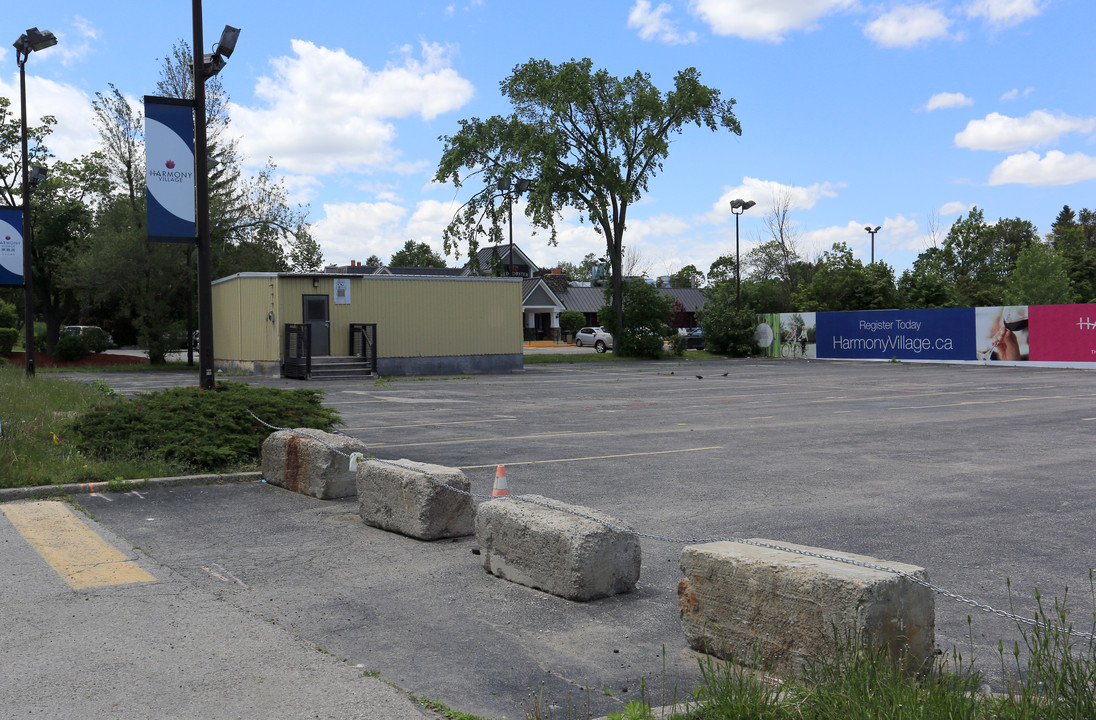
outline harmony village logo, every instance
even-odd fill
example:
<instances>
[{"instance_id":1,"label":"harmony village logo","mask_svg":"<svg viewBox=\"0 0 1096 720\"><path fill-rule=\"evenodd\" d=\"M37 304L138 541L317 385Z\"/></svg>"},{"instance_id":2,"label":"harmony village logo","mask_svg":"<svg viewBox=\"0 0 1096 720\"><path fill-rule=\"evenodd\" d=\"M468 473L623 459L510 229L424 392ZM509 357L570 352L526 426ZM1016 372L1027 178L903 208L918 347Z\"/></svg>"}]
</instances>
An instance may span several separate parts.
<instances>
[{"instance_id":1,"label":"harmony village logo","mask_svg":"<svg viewBox=\"0 0 1096 720\"><path fill-rule=\"evenodd\" d=\"M1078 320L1077 325L1080 329L1096 330L1096 321L1091 320L1090 318L1086 317L1086 318Z\"/></svg>"},{"instance_id":2,"label":"harmony village logo","mask_svg":"<svg viewBox=\"0 0 1096 720\"><path fill-rule=\"evenodd\" d=\"M194 176L194 172L186 172L179 170L175 170L176 164L174 160L168 159L164 164L166 170L155 170L150 167L147 171L148 178L159 182L170 183L177 183L190 182Z\"/></svg>"}]
</instances>

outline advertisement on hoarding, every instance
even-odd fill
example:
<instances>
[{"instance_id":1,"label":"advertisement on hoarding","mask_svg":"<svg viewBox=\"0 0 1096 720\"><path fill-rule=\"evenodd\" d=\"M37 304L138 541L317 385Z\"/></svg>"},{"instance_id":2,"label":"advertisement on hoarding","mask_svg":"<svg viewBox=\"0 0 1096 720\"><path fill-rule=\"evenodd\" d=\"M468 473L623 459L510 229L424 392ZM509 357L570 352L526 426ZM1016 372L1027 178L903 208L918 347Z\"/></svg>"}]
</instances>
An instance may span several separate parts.
<instances>
[{"instance_id":1,"label":"advertisement on hoarding","mask_svg":"<svg viewBox=\"0 0 1096 720\"><path fill-rule=\"evenodd\" d=\"M975 316L973 307L929 310L890 310L824 313L817 313L817 357L839 359L878 359L973 360L975 356L974 338Z\"/></svg>"}]
</instances>

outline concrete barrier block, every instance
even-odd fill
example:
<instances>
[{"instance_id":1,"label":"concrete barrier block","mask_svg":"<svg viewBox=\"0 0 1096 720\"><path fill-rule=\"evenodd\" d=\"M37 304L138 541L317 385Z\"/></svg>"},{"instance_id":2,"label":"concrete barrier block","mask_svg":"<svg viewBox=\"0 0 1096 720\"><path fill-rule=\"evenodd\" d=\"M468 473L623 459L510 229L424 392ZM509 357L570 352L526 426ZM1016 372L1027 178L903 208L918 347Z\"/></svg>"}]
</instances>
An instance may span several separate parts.
<instances>
[{"instance_id":1,"label":"concrete barrier block","mask_svg":"<svg viewBox=\"0 0 1096 720\"><path fill-rule=\"evenodd\" d=\"M367 453L365 443L355 438L327 433L316 429L304 428L292 430L281 430L273 433L263 442L261 464L263 476L268 483L322 499L332 499L352 496L356 493L355 474L349 470L349 460L335 451L349 455L354 452Z\"/></svg>"},{"instance_id":2,"label":"concrete barrier block","mask_svg":"<svg viewBox=\"0 0 1096 720\"><path fill-rule=\"evenodd\" d=\"M461 470L402 459L395 461L370 460L358 465L356 484L359 501L359 513L365 523L371 526L423 540L465 536L473 533L475 509L470 496L450 490L446 486L465 492L470 492L470 482Z\"/></svg>"},{"instance_id":3,"label":"concrete barrier block","mask_svg":"<svg viewBox=\"0 0 1096 720\"><path fill-rule=\"evenodd\" d=\"M925 666L934 651L934 598L931 590L897 574L804 555L731 542L719 542L685 547L679 562L685 577L678 586L678 596L682 627L687 640L693 649L745 664L759 662L762 670L798 676L810 662L833 658L836 640L856 637L875 647L886 647L893 658L900 660L911 673ZM898 569L924 581L928 578L924 568L857 555L771 541L759 540L797 550L842 556Z\"/></svg>"},{"instance_id":4,"label":"concrete barrier block","mask_svg":"<svg viewBox=\"0 0 1096 720\"><path fill-rule=\"evenodd\" d=\"M496 576L571 600L585 601L633 590L640 576L641 554L639 539L633 533L610 528L601 523L561 510L546 507L510 497L483 502L478 508L475 527L485 569ZM582 513L623 528L623 522L585 507L569 505L531 494L524 497Z\"/></svg>"}]
</instances>

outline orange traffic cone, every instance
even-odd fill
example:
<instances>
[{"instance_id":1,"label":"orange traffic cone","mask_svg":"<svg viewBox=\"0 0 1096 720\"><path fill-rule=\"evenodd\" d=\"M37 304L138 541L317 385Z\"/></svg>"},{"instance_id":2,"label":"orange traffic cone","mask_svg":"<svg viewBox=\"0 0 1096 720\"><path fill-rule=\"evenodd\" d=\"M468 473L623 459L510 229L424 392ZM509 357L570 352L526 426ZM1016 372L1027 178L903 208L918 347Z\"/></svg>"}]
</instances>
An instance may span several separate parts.
<instances>
[{"instance_id":1,"label":"orange traffic cone","mask_svg":"<svg viewBox=\"0 0 1096 720\"><path fill-rule=\"evenodd\" d=\"M492 495L495 498L509 496L505 466L501 464L497 466L496 473L496 477Z\"/></svg>"}]
</instances>

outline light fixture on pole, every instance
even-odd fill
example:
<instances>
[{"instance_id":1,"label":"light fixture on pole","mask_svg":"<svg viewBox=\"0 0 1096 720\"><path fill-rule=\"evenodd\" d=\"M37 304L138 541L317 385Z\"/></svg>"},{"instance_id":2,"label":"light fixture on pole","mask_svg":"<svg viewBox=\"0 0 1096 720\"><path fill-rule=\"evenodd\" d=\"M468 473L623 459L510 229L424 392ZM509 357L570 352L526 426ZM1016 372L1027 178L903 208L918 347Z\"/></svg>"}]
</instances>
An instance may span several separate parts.
<instances>
[{"instance_id":1,"label":"light fixture on pole","mask_svg":"<svg viewBox=\"0 0 1096 720\"><path fill-rule=\"evenodd\" d=\"M198 260L198 280L199 386L210 390L215 388L212 298L212 281L208 169L209 165L206 119L206 104L205 81L219 73L234 50L241 29L226 25L213 53L203 53L202 0L193 0L193 58L195 116L194 131L194 159L196 186L196 221Z\"/></svg>"},{"instance_id":2,"label":"light fixture on pole","mask_svg":"<svg viewBox=\"0 0 1096 720\"><path fill-rule=\"evenodd\" d=\"M25 367L27 376L35 376L34 354L33 285L31 209L30 202L31 189L46 175L45 169L39 166L31 168L29 164L26 94L25 64L30 54L56 45L58 39L49 31L40 31L35 27L29 29L15 41L16 58L20 76L21 136L22 186L21 190L23 225L23 252L25 323Z\"/></svg>"},{"instance_id":3,"label":"light fixture on pole","mask_svg":"<svg viewBox=\"0 0 1096 720\"><path fill-rule=\"evenodd\" d=\"M877 226L873 228L870 226L865 226L865 230L871 235L871 263L874 264L874 247L875 235L881 228L881 226Z\"/></svg>"},{"instance_id":4,"label":"light fixture on pole","mask_svg":"<svg viewBox=\"0 0 1096 720\"><path fill-rule=\"evenodd\" d=\"M508 176L497 181L497 189L506 193L509 201L509 249L507 267L507 277L511 277L515 267L513 249L513 204L517 196L532 188L534 180L519 178L512 179Z\"/></svg>"},{"instance_id":5,"label":"light fixture on pole","mask_svg":"<svg viewBox=\"0 0 1096 720\"><path fill-rule=\"evenodd\" d=\"M736 310L741 310L740 285L740 262L739 239L739 217L747 210L756 205L755 201L748 201L740 199L736 199L730 202L732 212L735 216L736 232Z\"/></svg>"}]
</instances>

